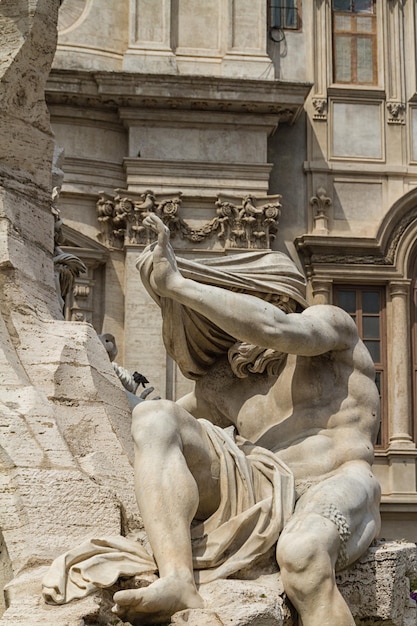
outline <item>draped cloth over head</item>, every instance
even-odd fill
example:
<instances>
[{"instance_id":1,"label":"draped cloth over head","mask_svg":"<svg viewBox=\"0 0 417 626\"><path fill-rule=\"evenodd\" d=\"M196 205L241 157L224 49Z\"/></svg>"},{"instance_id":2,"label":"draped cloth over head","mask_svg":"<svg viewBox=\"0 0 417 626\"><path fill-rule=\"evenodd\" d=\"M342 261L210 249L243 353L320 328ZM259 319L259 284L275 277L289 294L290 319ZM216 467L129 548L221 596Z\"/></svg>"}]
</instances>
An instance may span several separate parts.
<instances>
[{"instance_id":1,"label":"draped cloth over head","mask_svg":"<svg viewBox=\"0 0 417 626\"><path fill-rule=\"evenodd\" d=\"M178 268L183 276L198 282L227 289L242 290L249 294L256 293L288 296L304 308L308 306L305 297L306 282L304 277L289 257L283 253L263 250L217 258L202 259L198 262L177 258ZM153 269L153 249L151 245L139 258L136 265L141 275L142 281L150 295L161 308L163 320L163 339L168 354L176 361L182 372L188 378L195 379L203 375L219 356L225 354L238 338L230 336L202 315L171 299L159 296L153 287L152 273Z\"/></svg>"}]
</instances>

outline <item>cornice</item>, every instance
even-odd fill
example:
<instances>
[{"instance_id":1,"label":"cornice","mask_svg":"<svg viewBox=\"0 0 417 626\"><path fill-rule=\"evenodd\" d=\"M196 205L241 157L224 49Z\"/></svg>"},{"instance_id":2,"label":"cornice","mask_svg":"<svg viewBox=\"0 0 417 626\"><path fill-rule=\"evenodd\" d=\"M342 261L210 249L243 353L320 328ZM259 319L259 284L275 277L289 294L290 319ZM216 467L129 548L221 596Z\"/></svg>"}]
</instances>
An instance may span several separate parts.
<instances>
[{"instance_id":1,"label":"cornice","mask_svg":"<svg viewBox=\"0 0 417 626\"><path fill-rule=\"evenodd\" d=\"M74 70L53 69L49 76L46 89L47 104L73 105L113 110L125 107L231 112L262 114L268 113L279 115L279 121L293 124L300 113L311 87L311 83L300 83L264 80L247 80L218 77L204 77L143 74L128 72L93 72Z\"/></svg>"}]
</instances>

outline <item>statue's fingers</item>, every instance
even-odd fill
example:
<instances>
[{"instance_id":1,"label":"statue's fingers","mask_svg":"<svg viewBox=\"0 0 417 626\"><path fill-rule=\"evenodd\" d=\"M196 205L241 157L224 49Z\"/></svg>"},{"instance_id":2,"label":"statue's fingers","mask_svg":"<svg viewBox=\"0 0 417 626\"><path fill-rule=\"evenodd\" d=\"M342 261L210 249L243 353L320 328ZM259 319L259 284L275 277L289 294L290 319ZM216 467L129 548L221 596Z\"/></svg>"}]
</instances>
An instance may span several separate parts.
<instances>
[{"instance_id":1,"label":"statue's fingers","mask_svg":"<svg viewBox=\"0 0 417 626\"><path fill-rule=\"evenodd\" d=\"M154 390L154 388L153 387L149 387L143 391L142 392L139 397L142 399L146 399Z\"/></svg>"}]
</instances>

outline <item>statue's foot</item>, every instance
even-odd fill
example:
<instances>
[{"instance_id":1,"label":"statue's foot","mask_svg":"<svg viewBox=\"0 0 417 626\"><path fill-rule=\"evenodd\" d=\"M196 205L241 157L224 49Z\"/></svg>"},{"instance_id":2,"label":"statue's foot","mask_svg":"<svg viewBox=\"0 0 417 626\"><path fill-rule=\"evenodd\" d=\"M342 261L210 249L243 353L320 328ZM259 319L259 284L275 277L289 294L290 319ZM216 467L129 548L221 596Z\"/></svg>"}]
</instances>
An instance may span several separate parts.
<instances>
[{"instance_id":1,"label":"statue's foot","mask_svg":"<svg viewBox=\"0 0 417 626\"><path fill-rule=\"evenodd\" d=\"M135 626L142 624L159 624L170 620L171 616L178 611L189 608L201 608L204 604L203 600L192 583L183 582L180 578L167 576L156 581L146 588L124 590L116 592L113 598L115 605L112 610L119 618L129 621Z\"/></svg>"}]
</instances>

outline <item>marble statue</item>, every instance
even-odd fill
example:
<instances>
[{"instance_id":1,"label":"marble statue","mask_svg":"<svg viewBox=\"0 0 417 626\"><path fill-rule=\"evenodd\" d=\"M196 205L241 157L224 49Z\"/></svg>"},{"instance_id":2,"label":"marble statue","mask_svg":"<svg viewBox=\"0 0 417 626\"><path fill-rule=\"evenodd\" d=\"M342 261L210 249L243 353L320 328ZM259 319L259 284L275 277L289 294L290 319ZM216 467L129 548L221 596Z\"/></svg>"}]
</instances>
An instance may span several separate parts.
<instances>
[{"instance_id":1,"label":"marble statue","mask_svg":"<svg viewBox=\"0 0 417 626\"><path fill-rule=\"evenodd\" d=\"M66 298L72 293L76 278L82 273L87 272L87 268L80 258L75 255L63 251L60 246L64 243L64 237L62 231L63 222L60 211L56 205L60 194L60 187L54 187L52 194L52 199L51 210L54 217L54 249L53 256L55 285L61 311L65 315L65 308Z\"/></svg>"},{"instance_id":2,"label":"marble statue","mask_svg":"<svg viewBox=\"0 0 417 626\"><path fill-rule=\"evenodd\" d=\"M114 371L125 389L128 400L132 409L137 404L143 401L154 391L154 387L145 388L149 382L146 377L136 371L132 374L125 368L121 366L114 360L118 353L118 349L115 337L110 333L106 333L100 334L98 336L106 351L113 366ZM140 386L144 388L138 397L137 391Z\"/></svg>"},{"instance_id":3,"label":"marble statue","mask_svg":"<svg viewBox=\"0 0 417 626\"><path fill-rule=\"evenodd\" d=\"M354 322L342 309L329 305L308 306L304 296L305 280L292 261L281 252L261 251L198 262L176 259L169 241L169 230L154 213L146 217L146 225L157 233L157 242L146 249L137 263L143 282L162 311L164 344L185 375L195 380L195 391L176 402L161 400L138 404L133 411L132 431L135 445L135 491L152 553L123 537L106 540L91 540L56 560L44 580L44 596L47 602L64 603L101 586L111 585L118 576L153 571L160 576L146 587L118 590L114 595L114 613L133 624L167 622L176 611L203 606L199 585L221 578L237 577L271 551L275 553L286 594L294 605L303 626L354 626L353 617L335 582L335 573L356 561L367 550L380 528L379 506L380 488L371 470L373 447L379 424L379 402L371 357L358 336Z\"/></svg>"}]
</instances>

